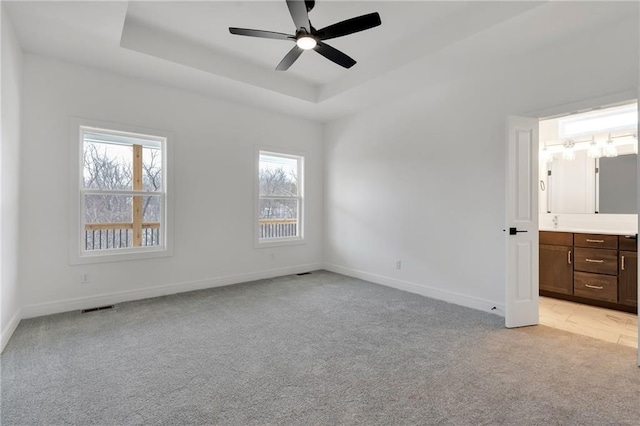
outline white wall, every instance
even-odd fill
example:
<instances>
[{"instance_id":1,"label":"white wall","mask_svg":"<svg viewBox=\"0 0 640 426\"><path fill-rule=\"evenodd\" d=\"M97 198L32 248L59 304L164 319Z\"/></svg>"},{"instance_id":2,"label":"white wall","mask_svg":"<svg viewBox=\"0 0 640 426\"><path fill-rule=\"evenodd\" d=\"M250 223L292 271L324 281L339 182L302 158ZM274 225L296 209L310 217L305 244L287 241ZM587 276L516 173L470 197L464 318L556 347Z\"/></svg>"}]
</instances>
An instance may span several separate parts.
<instances>
[{"instance_id":1,"label":"white wall","mask_svg":"<svg viewBox=\"0 0 640 426\"><path fill-rule=\"evenodd\" d=\"M21 102L20 97L22 86L21 76L22 64L22 54L7 14L0 4L1 24L1 128L1 136L0 159L1 163L0 186L1 209L0 214L0 317L0 351L4 348L20 319L20 298L18 280L19 227L20 153L20 120Z\"/></svg>"},{"instance_id":2,"label":"white wall","mask_svg":"<svg viewBox=\"0 0 640 426\"><path fill-rule=\"evenodd\" d=\"M322 129L319 124L217 100L129 78L26 54L24 63L23 150L23 172L21 275L23 290L23 313L25 317L138 298L309 270L320 267L322 259ZM173 163L175 208L174 225L174 256L167 258L76 266L70 266L68 257L69 179L69 124L71 115L172 132L174 136ZM306 244L255 250L253 243L254 148L256 144L306 152ZM90 274L90 284L80 284L80 273Z\"/></svg>"},{"instance_id":3,"label":"white wall","mask_svg":"<svg viewBox=\"0 0 640 426\"><path fill-rule=\"evenodd\" d=\"M447 80L447 73L424 69L423 74L445 76L438 80L423 79L424 87L416 87L412 95L398 101L328 124L325 134L325 260L329 269L480 309L503 308L505 296L505 259L506 117L633 89L638 86L638 29L637 16L606 28L598 28L532 52L517 52L504 59L483 54L483 43L471 38L440 55L456 65L449 74L464 76ZM395 269L396 259L403 261L401 270ZM430 62L431 67L444 67L444 63Z\"/></svg>"}]
</instances>

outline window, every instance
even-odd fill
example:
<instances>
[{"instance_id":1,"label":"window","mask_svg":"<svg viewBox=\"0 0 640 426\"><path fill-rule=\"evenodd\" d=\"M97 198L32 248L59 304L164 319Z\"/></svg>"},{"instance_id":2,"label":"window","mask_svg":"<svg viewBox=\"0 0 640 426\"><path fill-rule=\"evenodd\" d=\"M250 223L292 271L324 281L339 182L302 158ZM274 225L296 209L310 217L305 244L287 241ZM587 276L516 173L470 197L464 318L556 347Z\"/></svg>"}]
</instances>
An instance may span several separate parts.
<instances>
[{"instance_id":1,"label":"window","mask_svg":"<svg viewBox=\"0 0 640 426\"><path fill-rule=\"evenodd\" d=\"M257 221L257 244L274 243L283 243L300 242L303 238L302 214L304 206L303 201L303 156L264 151L259 151L257 181L258 192Z\"/></svg>"},{"instance_id":2,"label":"window","mask_svg":"<svg viewBox=\"0 0 640 426\"><path fill-rule=\"evenodd\" d=\"M637 103L617 107L613 107L565 117L559 119L559 133L560 137L568 137L584 135L588 135L594 133L600 133L611 132L619 130L625 130L629 128L637 128L638 120L638 112Z\"/></svg>"},{"instance_id":3,"label":"window","mask_svg":"<svg viewBox=\"0 0 640 426\"><path fill-rule=\"evenodd\" d=\"M166 220L167 204L166 181L166 137L125 132L94 127L80 126L80 166L79 187L78 244L79 257L91 257L107 255L165 251L167 247L167 233Z\"/></svg>"}]
</instances>

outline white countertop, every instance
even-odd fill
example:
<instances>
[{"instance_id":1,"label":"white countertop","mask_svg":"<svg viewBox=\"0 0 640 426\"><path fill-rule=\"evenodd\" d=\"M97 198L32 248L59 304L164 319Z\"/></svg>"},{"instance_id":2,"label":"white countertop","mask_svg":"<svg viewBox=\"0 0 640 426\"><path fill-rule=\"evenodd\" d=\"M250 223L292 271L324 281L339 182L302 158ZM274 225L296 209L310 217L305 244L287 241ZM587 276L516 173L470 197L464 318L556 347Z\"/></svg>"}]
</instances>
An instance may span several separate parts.
<instances>
[{"instance_id":1,"label":"white countertop","mask_svg":"<svg viewBox=\"0 0 640 426\"><path fill-rule=\"evenodd\" d=\"M539 228L540 231L563 232L578 233L593 234L616 235L636 235L637 231L634 229L621 229L606 229L608 230L598 229L579 228L563 227L552 228L544 227Z\"/></svg>"}]
</instances>

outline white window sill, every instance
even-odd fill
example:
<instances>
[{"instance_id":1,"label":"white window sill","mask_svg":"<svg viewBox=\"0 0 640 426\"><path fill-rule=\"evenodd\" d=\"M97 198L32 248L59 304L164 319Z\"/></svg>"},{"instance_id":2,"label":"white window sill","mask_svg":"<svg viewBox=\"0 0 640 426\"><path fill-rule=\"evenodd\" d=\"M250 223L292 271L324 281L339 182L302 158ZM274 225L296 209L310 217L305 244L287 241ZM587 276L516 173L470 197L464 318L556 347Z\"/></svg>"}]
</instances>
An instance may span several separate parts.
<instances>
[{"instance_id":1,"label":"white window sill","mask_svg":"<svg viewBox=\"0 0 640 426\"><path fill-rule=\"evenodd\" d=\"M70 260L70 265L76 265L100 263L116 262L132 260L140 260L174 256L171 249L163 248L158 248L156 249L131 250L103 251L95 253L85 253L81 255L72 256Z\"/></svg>"},{"instance_id":2,"label":"white window sill","mask_svg":"<svg viewBox=\"0 0 640 426\"><path fill-rule=\"evenodd\" d=\"M306 242L303 238L299 238L291 239L283 238L281 239L276 239L265 241L259 241L255 242L254 247L257 248L267 248L283 246L289 246L306 244Z\"/></svg>"}]
</instances>

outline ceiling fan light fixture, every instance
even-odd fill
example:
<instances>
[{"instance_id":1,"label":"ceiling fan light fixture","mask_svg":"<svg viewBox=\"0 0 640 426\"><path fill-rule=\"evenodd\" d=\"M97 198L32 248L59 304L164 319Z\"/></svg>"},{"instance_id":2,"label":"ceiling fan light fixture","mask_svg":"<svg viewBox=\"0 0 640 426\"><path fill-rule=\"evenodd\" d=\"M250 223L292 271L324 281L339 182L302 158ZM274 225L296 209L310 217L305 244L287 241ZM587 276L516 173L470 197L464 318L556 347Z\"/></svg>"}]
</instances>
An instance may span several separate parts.
<instances>
[{"instance_id":1,"label":"ceiling fan light fixture","mask_svg":"<svg viewBox=\"0 0 640 426\"><path fill-rule=\"evenodd\" d=\"M296 40L296 43L298 47L304 50L309 50L315 48L317 44L317 42L315 38L307 35L301 37Z\"/></svg>"},{"instance_id":2,"label":"ceiling fan light fixture","mask_svg":"<svg viewBox=\"0 0 640 426\"><path fill-rule=\"evenodd\" d=\"M276 67L277 71L286 71L301 55L305 50L312 50L341 67L348 69L357 64L355 60L339 50L325 43L326 40L341 37L376 27L382 23L379 13L375 12L341 21L320 29L315 29L311 23L308 16L315 4L315 0L285 0L288 9L296 29L294 35L270 31L243 28L229 27L230 33L237 35L273 39L295 41L296 45L289 51Z\"/></svg>"}]
</instances>

